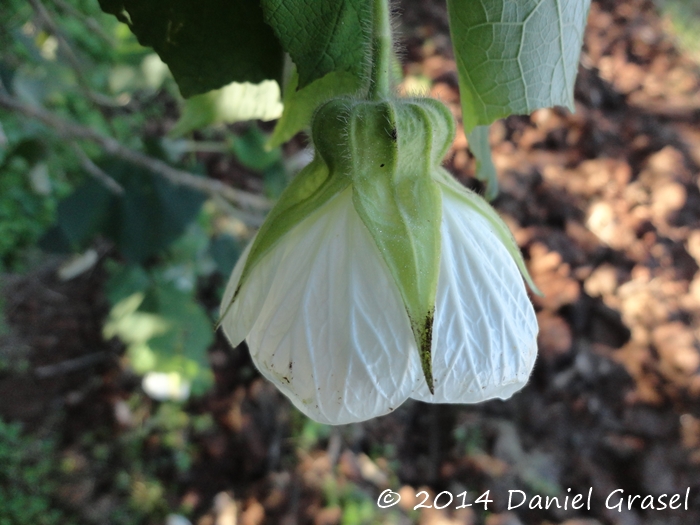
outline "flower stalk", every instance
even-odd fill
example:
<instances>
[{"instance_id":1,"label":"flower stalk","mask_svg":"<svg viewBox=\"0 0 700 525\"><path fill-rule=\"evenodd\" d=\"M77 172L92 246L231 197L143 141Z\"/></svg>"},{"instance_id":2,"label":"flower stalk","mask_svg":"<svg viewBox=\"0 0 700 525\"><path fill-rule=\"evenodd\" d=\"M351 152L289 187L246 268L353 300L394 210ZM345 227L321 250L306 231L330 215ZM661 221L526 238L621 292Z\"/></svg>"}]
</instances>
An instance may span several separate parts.
<instances>
[{"instance_id":1,"label":"flower stalk","mask_svg":"<svg viewBox=\"0 0 700 525\"><path fill-rule=\"evenodd\" d=\"M372 5L372 62L370 80L369 99L374 100L380 100L388 98L391 94L391 73L392 39L390 17L388 0L373 0Z\"/></svg>"}]
</instances>

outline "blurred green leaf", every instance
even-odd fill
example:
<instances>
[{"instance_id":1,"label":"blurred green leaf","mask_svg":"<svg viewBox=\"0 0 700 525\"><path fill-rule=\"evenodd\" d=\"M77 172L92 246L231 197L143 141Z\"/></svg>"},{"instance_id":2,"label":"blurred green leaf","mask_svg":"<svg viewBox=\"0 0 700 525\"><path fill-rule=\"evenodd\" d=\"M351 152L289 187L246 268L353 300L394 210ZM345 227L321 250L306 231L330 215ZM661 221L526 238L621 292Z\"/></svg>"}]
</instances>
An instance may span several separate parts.
<instances>
[{"instance_id":1,"label":"blurred green leaf","mask_svg":"<svg viewBox=\"0 0 700 525\"><path fill-rule=\"evenodd\" d=\"M188 97L217 89L232 82L247 82L258 83L268 79L280 80L282 70L282 50L270 27L264 23L262 11L258 3L245 0L209 0L205 2L195 2L188 0L99 0L102 9L128 24L142 45L152 47L170 68L183 96Z\"/></svg>"},{"instance_id":2,"label":"blurred green leaf","mask_svg":"<svg viewBox=\"0 0 700 525\"><path fill-rule=\"evenodd\" d=\"M226 234L222 234L213 238L209 248L211 255L215 262L218 270L221 275L228 277L232 271L242 251L240 244L234 237Z\"/></svg>"},{"instance_id":3,"label":"blurred green leaf","mask_svg":"<svg viewBox=\"0 0 700 525\"><path fill-rule=\"evenodd\" d=\"M125 191L124 195L115 195L95 180L89 179L72 194L58 204L57 228L50 231L49 236L62 235L69 241L72 249L79 250L86 246L95 234L99 233L114 241L125 258L131 262L140 263L164 249L182 234L187 226L197 215L205 199L204 195L183 186L176 186L143 169L121 161L112 160L102 163L101 167L123 186ZM48 249L52 244L48 240L42 245Z\"/></svg>"},{"instance_id":4,"label":"blurred green leaf","mask_svg":"<svg viewBox=\"0 0 700 525\"><path fill-rule=\"evenodd\" d=\"M37 141L20 139L16 147L10 147L4 158L0 154L0 271L4 268L15 269L20 262L21 250L36 243L45 229L52 221L56 206L56 199L53 194L53 187L46 164L38 161L43 158L46 152L45 147Z\"/></svg>"},{"instance_id":5,"label":"blurred green leaf","mask_svg":"<svg viewBox=\"0 0 700 525\"><path fill-rule=\"evenodd\" d=\"M79 251L90 241L92 237L102 229L109 216L115 197L101 183L91 179L80 186L69 196L60 202L58 206L58 224L74 250Z\"/></svg>"},{"instance_id":6,"label":"blurred green leaf","mask_svg":"<svg viewBox=\"0 0 700 525\"><path fill-rule=\"evenodd\" d=\"M23 157L31 165L45 158L49 152L45 142L36 137L29 137L22 140L14 146L9 155L15 155Z\"/></svg>"},{"instance_id":7,"label":"blurred green leaf","mask_svg":"<svg viewBox=\"0 0 700 525\"><path fill-rule=\"evenodd\" d=\"M126 343L131 366L140 374L151 372L172 372L187 380L192 381L193 391L200 392L211 384L212 379L207 358L207 350L214 337L212 323L207 314L191 294L176 289L173 285L151 279L147 288L123 298L113 305L103 331L105 339L117 336Z\"/></svg>"},{"instance_id":8,"label":"blurred green leaf","mask_svg":"<svg viewBox=\"0 0 700 525\"><path fill-rule=\"evenodd\" d=\"M259 84L243 83L231 83L223 88L189 98L185 101L180 118L168 134L174 138L180 137L190 132L210 125L223 124L231 124L236 122L256 119L266 121L277 119L282 113L279 85L276 81L268 80Z\"/></svg>"},{"instance_id":9,"label":"blurred green leaf","mask_svg":"<svg viewBox=\"0 0 700 525\"><path fill-rule=\"evenodd\" d=\"M58 453L55 441L48 439L41 439L23 435L20 423L6 423L0 418L0 495L0 524L17 525L71 525L76 522L63 510L56 507L54 502L58 497L61 487L61 474L55 461Z\"/></svg>"},{"instance_id":10,"label":"blurred green leaf","mask_svg":"<svg viewBox=\"0 0 700 525\"><path fill-rule=\"evenodd\" d=\"M194 300L190 294L184 293L169 285L159 285L153 289L158 303L158 313L170 323L170 329L166 332L155 337L149 341L149 345L159 356L159 360L164 363L171 355L180 356L195 363L203 369L209 368L206 350L213 341L214 334L212 322L201 306ZM178 368L170 370L164 364L160 371L181 371Z\"/></svg>"},{"instance_id":11,"label":"blurred green leaf","mask_svg":"<svg viewBox=\"0 0 700 525\"><path fill-rule=\"evenodd\" d=\"M135 265L115 265L111 272L105 287L106 295L111 305L114 305L138 292L143 292L151 286L151 279L149 275L141 266Z\"/></svg>"},{"instance_id":12,"label":"blurred green leaf","mask_svg":"<svg viewBox=\"0 0 700 525\"><path fill-rule=\"evenodd\" d=\"M233 139L232 146L233 151L238 161L247 168L257 172L261 172L282 161L282 155L279 149L268 150L265 146L268 137L255 125L251 125L244 132Z\"/></svg>"},{"instance_id":13,"label":"blurred green leaf","mask_svg":"<svg viewBox=\"0 0 700 525\"><path fill-rule=\"evenodd\" d=\"M249 169L262 173L265 196L275 200L282 192L289 182L287 171L282 159L282 153L279 147L270 149L266 146L267 136L255 125L251 125L245 132L233 139L232 148L239 162Z\"/></svg>"},{"instance_id":14,"label":"blurred green leaf","mask_svg":"<svg viewBox=\"0 0 700 525\"><path fill-rule=\"evenodd\" d=\"M287 186L289 182L289 179L286 168L282 162L278 162L264 171L263 174L263 180L264 192L267 197L274 200L278 198Z\"/></svg>"}]
</instances>

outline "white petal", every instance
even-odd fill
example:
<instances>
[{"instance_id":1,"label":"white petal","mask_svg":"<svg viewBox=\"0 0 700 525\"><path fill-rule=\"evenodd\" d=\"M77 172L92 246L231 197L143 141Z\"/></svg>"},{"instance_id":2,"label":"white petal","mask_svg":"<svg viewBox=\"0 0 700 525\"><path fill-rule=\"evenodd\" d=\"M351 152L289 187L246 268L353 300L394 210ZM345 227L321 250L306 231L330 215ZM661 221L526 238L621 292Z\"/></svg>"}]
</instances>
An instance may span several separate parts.
<instances>
[{"instance_id":1,"label":"white petal","mask_svg":"<svg viewBox=\"0 0 700 525\"><path fill-rule=\"evenodd\" d=\"M275 247L258 262L254 272L250 273L245 284L239 292L239 296L234 304L229 307L230 302L237 287L250 251L255 240L255 236L248 244L237 262L235 266L224 293L220 309L220 315L224 314L228 308L228 312L222 321L221 326L231 345L235 347L245 339L257 319L270 290L276 272L286 254L281 244Z\"/></svg>"},{"instance_id":2,"label":"white petal","mask_svg":"<svg viewBox=\"0 0 700 525\"><path fill-rule=\"evenodd\" d=\"M251 273L250 281L242 290L240 313L249 304L254 305L257 318L246 337L252 358L265 377L275 383L301 411L319 422L341 424L364 420L387 413L400 405L411 393L419 370L413 357L417 352L406 312L397 288L369 233L354 209L349 188L332 199L288 233ZM248 320L239 323L235 328L244 327Z\"/></svg>"},{"instance_id":3,"label":"white petal","mask_svg":"<svg viewBox=\"0 0 700 525\"><path fill-rule=\"evenodd\" d=\"M535 314L516 264L483 217L447 192L443 192L443 205L441 260L433 335L433 373L435 380L435 394L431 395L423 380L411 397L427 402L442 403L474 403L497 397L505 400L525 385L535 362L537 351L536 339L538 330Z\"/></svg>"},{"instance_id":4,"label":"white petal","mask_svg":"<svg viewBox=\"0 0 700 525\"><path fill-rule=\"evenodd\" d=\"M242 342L253 323L251 321L246 329L244 326L243 319L240 318L240 297L233 306L230 303L239 281L248 256L254 240L254 237L248 244L238 260L229 279L225 290L220 308L220 315L227 314L221 321L221 325L223 330L233 347L235 347ZM259 297L259 294L255 294L254 297ZM257 309L259 312L260 304Z\"/></svg>"}]
</instances>

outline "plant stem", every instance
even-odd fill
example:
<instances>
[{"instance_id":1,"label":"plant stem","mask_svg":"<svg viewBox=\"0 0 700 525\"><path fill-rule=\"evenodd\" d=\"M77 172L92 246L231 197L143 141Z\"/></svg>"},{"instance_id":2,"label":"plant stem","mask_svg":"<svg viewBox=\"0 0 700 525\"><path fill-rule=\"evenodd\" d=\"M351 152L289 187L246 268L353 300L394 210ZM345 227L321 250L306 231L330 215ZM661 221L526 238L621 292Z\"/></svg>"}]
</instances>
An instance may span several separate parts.
<instances>
[{"instance_id":1,"label":"plant stem","mask_svg":"<svg viewBox=\"0 0 700 525\"><path fill-rule=\"evenodd\" d=\"M369 98L375 100L380 100L388 97L391 93L391 74L392 42L391 27L389 13L389 0L372 0L372 66L370 80Z\"/></svg>"}]
</instances>

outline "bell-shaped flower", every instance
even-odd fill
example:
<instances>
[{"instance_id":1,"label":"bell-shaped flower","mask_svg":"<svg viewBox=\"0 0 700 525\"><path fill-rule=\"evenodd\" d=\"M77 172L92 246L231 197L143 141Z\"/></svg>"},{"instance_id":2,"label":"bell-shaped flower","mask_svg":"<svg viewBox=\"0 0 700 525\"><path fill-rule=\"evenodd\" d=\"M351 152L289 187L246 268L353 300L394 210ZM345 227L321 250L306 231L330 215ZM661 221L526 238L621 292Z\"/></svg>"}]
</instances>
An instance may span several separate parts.
<instances>
[{"instance_id":1,"label":"bell-shaped flower","mask_svg":"<svg viewBox=\"0 0 700 525\"><path fill-rule=\"evenodd\" d=\"M222 301L221 327L234 346L246 339L255 365L303 412L320 423L339 424L361 421L390 412L409 398L436 403L469 403L509 397L527 383L536 355L537 322L521 274L530 282L521 255L505 224L485 201L456 182L440 165L454 134L454 123L447 109L435 100L360 101L336 98L318 110L311 128L317 156L287 188L234 269Z\"/></svg>"}]
</instances>

